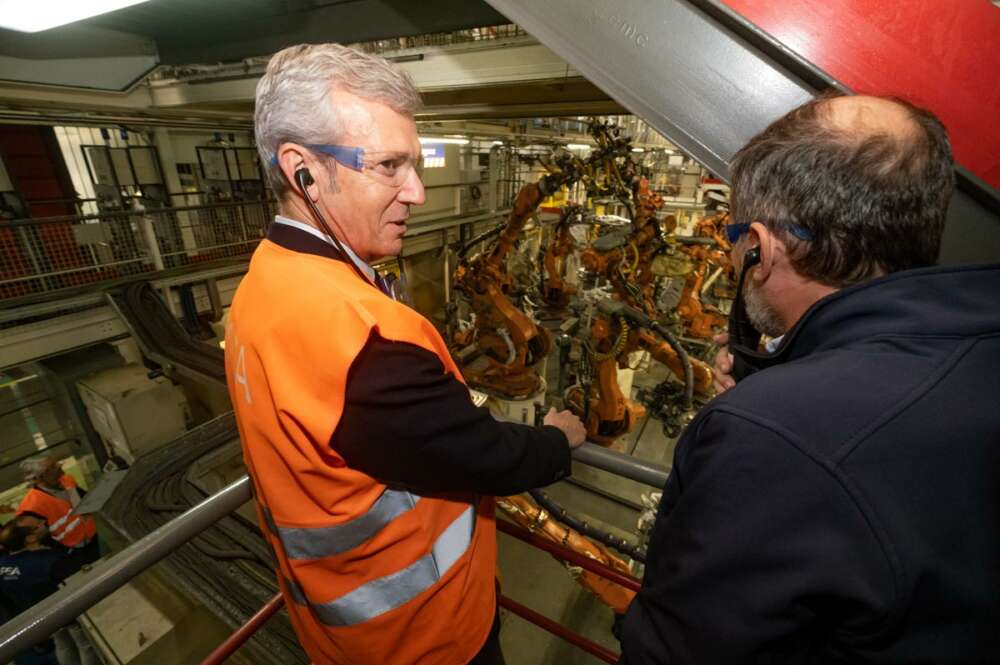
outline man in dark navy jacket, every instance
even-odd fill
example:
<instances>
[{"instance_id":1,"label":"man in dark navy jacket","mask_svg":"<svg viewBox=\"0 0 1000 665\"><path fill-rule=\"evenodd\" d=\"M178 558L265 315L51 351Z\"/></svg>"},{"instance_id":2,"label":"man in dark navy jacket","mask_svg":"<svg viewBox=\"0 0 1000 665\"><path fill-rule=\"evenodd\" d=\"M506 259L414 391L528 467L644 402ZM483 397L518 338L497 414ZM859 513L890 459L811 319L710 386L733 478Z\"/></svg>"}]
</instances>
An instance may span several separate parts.
<instances>
[{"instance_id":1,"label":"man in dark navy jacket","mask_svg":"<svg viewBox=\"0 0 1000 665\"><path fill-rule=\"evenodd\" d=\"M900 101L865 97L826 97L803 106L771 125L738 153L732 166L733 259L743 274L746 318L758 331L779 340L769 355L733 348L743 379L708 405L689 426L678 445L653 532L644 585L624 619L622 663L991 663L1000 659L1000 266L934 267L953 184L953 164L945 130L933 115Z\"/></svg>"}]
</instances>

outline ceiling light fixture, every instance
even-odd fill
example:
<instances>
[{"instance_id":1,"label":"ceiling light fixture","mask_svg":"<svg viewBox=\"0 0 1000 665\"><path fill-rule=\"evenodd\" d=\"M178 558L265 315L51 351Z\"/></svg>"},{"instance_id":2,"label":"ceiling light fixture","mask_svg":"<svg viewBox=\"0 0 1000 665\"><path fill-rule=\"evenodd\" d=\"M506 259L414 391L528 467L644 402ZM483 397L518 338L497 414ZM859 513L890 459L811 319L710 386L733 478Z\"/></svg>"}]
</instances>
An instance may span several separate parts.
<instances>
[{"instance_id":1,"label":"ceiling light fixture","mask_svg":"<svg viewBox=\"0 0 1000 665\"><path fill-rule=\"evenodd\" d=\"M633 147L632 150L633 153L644 153L645 151L643 148L639 147Z\"/></svg>"},{"instance_id":2,"label":"ceiling light fixture","mask_svg":"<svg viewBox=\"0 0 1000 665\"><path fill-rule=\"evenodd\" d=\"M25 32L37 32L64 25L148 1L143 0L0 0L0 27Z\"/></svg>"},{"instance_id":3,"label":"ceiling light fixture","mask_svg":"<svg viewBox=\"0 0 1000 665\"><path fill-rule=\"evenodd\" d=\"M587 144L582 144L570 143L566 145L566 149L573 150L589 150L593 147Z\"/></svg>"}]
</instances>

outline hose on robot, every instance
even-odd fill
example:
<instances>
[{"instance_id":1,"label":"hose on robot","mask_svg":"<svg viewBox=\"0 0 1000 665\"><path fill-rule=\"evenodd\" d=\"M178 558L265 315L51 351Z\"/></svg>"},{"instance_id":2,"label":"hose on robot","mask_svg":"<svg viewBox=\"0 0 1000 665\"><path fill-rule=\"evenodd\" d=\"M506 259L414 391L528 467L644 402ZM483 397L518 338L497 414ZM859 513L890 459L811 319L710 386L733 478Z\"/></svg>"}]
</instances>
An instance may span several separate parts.
<instances>
[{"instance_id":1,"label":"hose on robot","mask_svg":"<svg viewBox=\"0 0 1000 665\"><path fill-rule=\"evenodd\" d=\"M680 343L672 333L659 323L653 321L649 327L661 337L675 352L683 367L685 384L684 401L684 406L685 410L690 411L693 407L694 383L694 374L691 362L686 350Z\"/></svg>"},{"instance_id":2,"label":"hose on robot","mask_svg":"<svg viewBox=\"0 0 1000 665\"><path fill-rule=\"evenodd\" d=\"M618 537L606 531L597 528L569 513L561 506L539 489L529 491L531 498L554 519L584 536L597 541L620 552L641 563L646 563L646 552L641 548L633 545L623 538Z\"/></svg>"},{"instance_id":3,"label":"hose on robot","mask_svg":"<svg viewBox=\"0 0 1000 665\"><path fill-rule=\"evenodd\" d=\"M637 325L654 331L674 350L683 368L685 389L684 390L684 407L686 411L693 408L694 388L694 373L690 358L686 350L672 333L645 313L618 300L607 299L598 303L598 308L606 315L629 320Z\"/></svg>"}]
</instances>

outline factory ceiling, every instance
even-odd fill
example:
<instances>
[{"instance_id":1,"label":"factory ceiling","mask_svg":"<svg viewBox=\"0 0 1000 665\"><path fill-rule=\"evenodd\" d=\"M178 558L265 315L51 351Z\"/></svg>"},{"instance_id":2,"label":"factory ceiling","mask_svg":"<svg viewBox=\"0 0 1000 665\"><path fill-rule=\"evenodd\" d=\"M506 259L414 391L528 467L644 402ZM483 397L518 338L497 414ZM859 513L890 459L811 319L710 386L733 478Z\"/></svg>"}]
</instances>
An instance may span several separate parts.
<instances>
[{"instance_id":1,"label":"factory ceiling","mask_svg":"<svg viewBox=\"0 0 1000 665\"><path fill-rule=\"evenodd\" d=\"M23 33L0 29L0 121L56 123L200 123L250 126L255 86L270 54L293 43L332 41L367 44L404 64L423 93L426 109L420 119L434 120L622 113L623 107L482 0L235 0L151 0L145 3L39 33ZM496 26L485 40L467 43L449 39L458 31ZM396 38L428 36L411 43L427 45L408 49Z\"/></svg>"},{"instance_id":2,"label":"factory ceiling","mask_svg":"<svg viewBox=\"0 0 1000 665\"><path fill-rule=\"evenodd\" d=\"M125 90L158 65L234 62L253 56L267 55L293 43L335 41L348 43L449 31L508 23L505 17L480 0L249 0L154 0L87 20L37 33L21 33L0 28L0 80L107 90Z\"/></svg>"},{"instance_id":3,"label":"factory ceiling","mask_svg":"<svg viewBox=\"0 0 1000 665\"><path fill-rule=\"evenodd\" d=\"M507 18L480 0L303 0L152 0L145 3L88 20L88 25L145 36L156 43L161 64L235 61L252 56L268 54L294 43L332 41L350 43L395 37L402 37L508 23Z\"/></svg>"}]
</instances>

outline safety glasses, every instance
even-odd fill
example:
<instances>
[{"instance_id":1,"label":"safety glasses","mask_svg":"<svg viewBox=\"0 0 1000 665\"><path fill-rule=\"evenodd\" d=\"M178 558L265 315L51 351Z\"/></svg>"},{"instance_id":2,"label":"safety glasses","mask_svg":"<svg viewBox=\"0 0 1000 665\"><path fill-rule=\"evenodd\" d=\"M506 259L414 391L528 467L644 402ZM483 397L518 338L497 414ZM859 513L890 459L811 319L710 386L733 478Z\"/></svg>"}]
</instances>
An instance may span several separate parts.
<instances>
[{"instance_id":1,"label":"safety glasses","mask_svg":"<svg viewBox=\"0 0 1000 665\"><path fill-rule=\"evenodd\" d=\"M416 172L418 178L422 178L423 168L423 156L415 158L408 153L389 151L368 151L364 148L329 144L305 144L306 148L329 156L343 166L362 173L376 181L390 187L401 187L407 180L412 172ZM273 165L277 165L277 156L271 160Z\"/></svg>"},{"instance_id":2,"label":"safety glasses","mask_svg":"<svg viewBox=\"0 0 1000 665\"><path fill-rule=\"evenodd\" d=\"M750 227L750 223L733 223L725 225L726 234L727 238L731 244L735 244L741 236L749 232ZM810 241L814 240L814 235L807 229L800 226L792 225L787 225L786 227L792 235L801 240L806 241Z\"/></svg>"}]
</instances>

